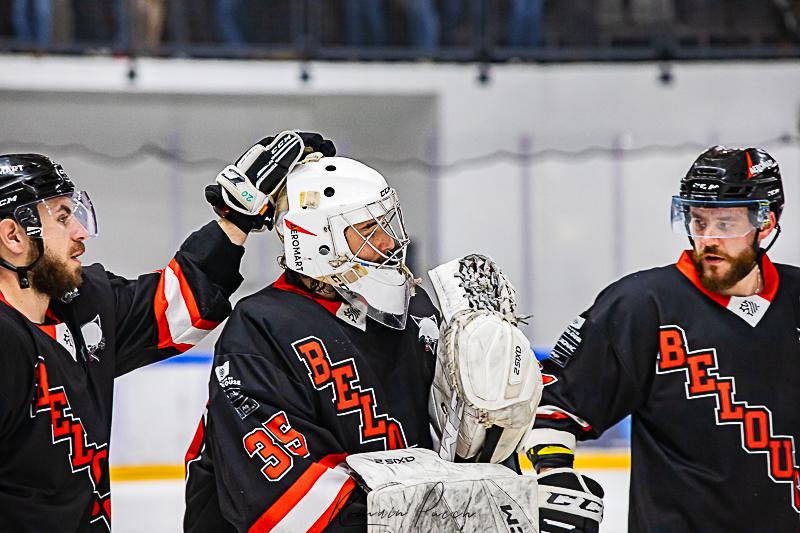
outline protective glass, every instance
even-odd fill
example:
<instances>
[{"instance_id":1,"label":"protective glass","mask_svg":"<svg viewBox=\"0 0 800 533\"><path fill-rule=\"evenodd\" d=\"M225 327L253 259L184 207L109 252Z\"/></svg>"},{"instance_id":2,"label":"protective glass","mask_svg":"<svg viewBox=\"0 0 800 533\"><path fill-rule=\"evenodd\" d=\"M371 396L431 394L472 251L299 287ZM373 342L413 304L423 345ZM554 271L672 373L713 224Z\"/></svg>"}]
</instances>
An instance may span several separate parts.
<instances>
[{"instance_id":1,"label":"protective glass","mask_svg":"<svg viewBox=\"0 0 800 533\"><path fill-rule=\"evenodd\" d=\"M88 194L84 191L76 191L72 193L45 199L19 206L14 210L14 218L25 230L29 236L41 238L58 236L71 233L79 226L85 230L90 238L98 234L97 220L93 204Z\"/></svg>"},{"instance_id":2,"label":"protective glass","mask_svg":"<svg viewBox=\"0 0 800 533\"><path fill-rule=\"evenodd\" d=\"M763 200L731 201L718 200L710 201L685 199L674 195L671 206L671 223L673 232L695 238L733 238L746 236L755 230L760 229L769 223L769 202Z\"/></svg>"}]
</instances>

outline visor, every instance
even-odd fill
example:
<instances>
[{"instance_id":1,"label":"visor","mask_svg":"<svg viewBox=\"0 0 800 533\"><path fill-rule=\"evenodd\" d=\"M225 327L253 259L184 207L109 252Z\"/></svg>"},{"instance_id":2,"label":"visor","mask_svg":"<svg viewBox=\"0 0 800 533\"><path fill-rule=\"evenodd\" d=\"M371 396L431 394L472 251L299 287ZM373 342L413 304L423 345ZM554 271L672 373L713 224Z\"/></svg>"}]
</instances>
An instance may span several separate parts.
<instances>
[{"instance_id":1,"label":"visor","mask_svg":"<svg viewBox=\"0 0 800 533\"><path fill-rule=\"evenodd\" d=\"M85 230L88 237L95 237L98 233L96 214L90 196L84 191L76 191L69 194L57 196L21 205L14 210L14 218L26 232L28 236L42 238L51 237L71 233L79 228Z\"/></svg>"},{"instance_id":2,"label":"visor","mask_svg":"<svg viewBox=\"0 0 800 533\"><path fill-rule=\"evenodd\" d=\"M673 232L695 238L733 238L746 236L755 230L763 228L769 221L770 203L765 200L692 200L674 196L671 205L671 223Z\"/></svg>"}]
</instances>

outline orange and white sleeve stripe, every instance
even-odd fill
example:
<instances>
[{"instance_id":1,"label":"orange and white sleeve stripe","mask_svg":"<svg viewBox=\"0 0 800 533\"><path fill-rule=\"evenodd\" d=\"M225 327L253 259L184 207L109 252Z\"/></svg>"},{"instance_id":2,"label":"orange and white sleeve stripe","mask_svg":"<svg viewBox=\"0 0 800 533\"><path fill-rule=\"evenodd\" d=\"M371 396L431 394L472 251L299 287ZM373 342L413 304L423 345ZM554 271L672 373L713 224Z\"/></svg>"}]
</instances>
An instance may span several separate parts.
<instances>
[{"instance_id":1,"label":"orange and white sleeve stripe","mask_svg":"<svg viewBox=\"0 0 800 533\"><path fill-rule=\"evenodd\" d=\"M173 258L165 269L161 270L154 300L154 308L158 329L158 349L175 348L181 352L188 350L200 341L220 323L203 319L200 313L190 286L184 275L178 262Z\"/></svg>"},{"instance_id":2,"label":"orange and white sleeve stripe","mask_svg":"<svg viewBox=\"0 0 800 533\"><path fill-rule=\"evenodd\" d=\"M262 514L248 530L253 533L273 532L278 533L294 533L299 531L320 532L326 528L346 502L355 485L354 480L348 475L344 465L346 454L327 455L318 462L313 463L282 496Z\"/></svg>"}]
</instances>

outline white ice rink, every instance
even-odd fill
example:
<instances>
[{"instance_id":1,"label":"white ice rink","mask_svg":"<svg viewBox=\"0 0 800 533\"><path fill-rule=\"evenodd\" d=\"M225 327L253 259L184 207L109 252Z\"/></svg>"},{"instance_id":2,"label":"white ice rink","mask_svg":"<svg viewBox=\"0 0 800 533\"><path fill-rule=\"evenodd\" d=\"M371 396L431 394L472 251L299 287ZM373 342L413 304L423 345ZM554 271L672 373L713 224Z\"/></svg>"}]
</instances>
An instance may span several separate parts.
<instances>
[{"instance_id":1,"label":"white ice rink","mask_svg":"<svg viewBox=\"0 0 800 533\"><path fill-rule=\"evenodd\" d=\"M112 494L112 506L113 530L117 533L178 533L182 531L182 518L184 506L182 481L150 481L146 482L123 482L113 483ZM605 490L605 518L600 530L604 533L622 533L626 531L627 518L628 472L621 470L588 470L584 472L599 481Z\"/></svg>"}]
</instances>

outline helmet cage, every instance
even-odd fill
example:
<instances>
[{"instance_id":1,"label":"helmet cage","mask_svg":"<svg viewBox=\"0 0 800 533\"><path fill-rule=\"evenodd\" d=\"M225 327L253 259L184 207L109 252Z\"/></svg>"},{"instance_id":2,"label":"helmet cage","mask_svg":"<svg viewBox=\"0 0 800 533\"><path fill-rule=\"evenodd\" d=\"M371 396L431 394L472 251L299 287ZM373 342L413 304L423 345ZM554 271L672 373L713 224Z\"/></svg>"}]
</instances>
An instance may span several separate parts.
<instances>
[{"instance_id":1,"label":"helmet cage","mask_svg":"<svg viewBox=\"0 0 800 533\"><path fill-rule=\"evenodd\" d=\"M328 217L328 226L331 230L334 257L331 261L332 266L336 267L347 261L378 269L396 269L405 267L405 256L410 240L407 234L398 197L394 189L390 189L386 195L371 203ZM374 237L380 229L393 241L393 247L388 250L381 250L374 243ZM344 233L349 227L361 238L361 245L352 251ZM380 258L376 261L371 261L358 257L367 249L371 250ZM367 233L363 233L356 226L370 221L374 222Z\"/></svg>"}]
</instances>

